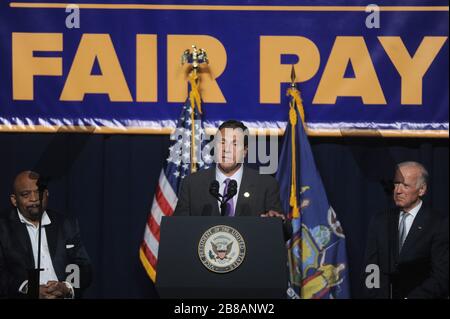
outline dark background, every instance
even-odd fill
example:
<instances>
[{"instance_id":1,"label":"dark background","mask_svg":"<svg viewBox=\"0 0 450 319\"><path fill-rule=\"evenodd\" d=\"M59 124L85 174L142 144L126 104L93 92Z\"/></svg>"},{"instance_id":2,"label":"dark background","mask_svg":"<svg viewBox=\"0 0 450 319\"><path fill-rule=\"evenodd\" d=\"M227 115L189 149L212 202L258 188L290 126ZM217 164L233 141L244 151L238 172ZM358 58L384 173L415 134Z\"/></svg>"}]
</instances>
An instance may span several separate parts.
<instances>
[{"instance_id":1,"label":"dark background","mask_svg":"<svg viewBox=\"0 0 450 319\"><path fill-rule=\"evenodd\" d=\"M158 177L170 143L168 136L150 135L27 134L1 133L0 138L0 208L8 208L12 181L18 172L28 169L50 170L61 177L50 184L50 208L77 216L80 222L83 239L94 266L94 282L85 295L90 298L154 298L156 294L140 263L138 253ZM329 199L342 223L346 234L353 297L360 297L359 280L362 269L362 261L369 220L373 214L390 204L384 183L392 177L395 163L406 160L420 161L429 169L431 180L426 201L436 209L448 214L449 168L448 139L425 139L357 138L353 137L335 138L310 138L317 166L323 180Z\"/></svg>"}]
</instances>

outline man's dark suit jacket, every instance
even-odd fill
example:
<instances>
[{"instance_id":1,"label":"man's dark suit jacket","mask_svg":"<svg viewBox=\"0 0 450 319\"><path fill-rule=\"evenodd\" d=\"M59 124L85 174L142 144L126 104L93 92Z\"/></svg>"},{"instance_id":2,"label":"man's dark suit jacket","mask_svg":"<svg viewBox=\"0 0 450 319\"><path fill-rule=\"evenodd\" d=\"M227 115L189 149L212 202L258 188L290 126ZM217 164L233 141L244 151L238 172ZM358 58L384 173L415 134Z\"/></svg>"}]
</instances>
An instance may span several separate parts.
<instances>
[{"instance_id":1,"label":"man's dark suit jacket","mask_svg":"<svg viewBox=\"0 0 450 319\"><path fill-rule=\"evenodd\" d=\"M16 209L12 209L8 214L0 218L0 297L5 298L18 298L25 297L18 290L23 282L28 279L28 270L35 268L35 264L29 235L25 225L20 220ZM91 265L86 251L81 241L78 224L76 220L59 214L50 210L46 210L51 221L50 225L45 226L46 234L53 266L59 281L65 281L69 274L65 273L67 265L72 264L78 265L80 269L80 289L75 289L75 296L79 297L82 291L90 285L92 274Z\"/></svg>"},{"instance_id":2,"label":"man's dark suit jacket","mask_svg":"<svg viewBox=\"0 0 450 319\"><path fill-rule=\"evenodd\" d=\"M448 216L442 216L426 207L422 206L415 218L399 255L399 238L398 225L401 212L396 208L375 216L368 230L369 234L366 252L366 260L365 265L374 264L380 266L381 278L380 288L366 289L366 297L377 298L389 298L389 273L391 273L392 291L393 298L446 298L449 293L449 221Z\"/></svg>"},{"instance_id":3,"label":"man's dark suit jacket","mask_svg":"<svg viewBox=\"0 0 450 319\"><path fill-rule=\"evenodd\" d=\"M279 194L279 187L277 182L272 176L266 175L261 175L256 171L244 166L243 173L236 205L235 216L257 216L270 210L282 212ZM177 205L173 216L220 216L220 212L217 200L209 193L210 183L216 179L216 167L205 170L201 170L185 178L181 187ZM244 197L244 193L249 193L248 197Z\"/></svg>"}]
</instances>

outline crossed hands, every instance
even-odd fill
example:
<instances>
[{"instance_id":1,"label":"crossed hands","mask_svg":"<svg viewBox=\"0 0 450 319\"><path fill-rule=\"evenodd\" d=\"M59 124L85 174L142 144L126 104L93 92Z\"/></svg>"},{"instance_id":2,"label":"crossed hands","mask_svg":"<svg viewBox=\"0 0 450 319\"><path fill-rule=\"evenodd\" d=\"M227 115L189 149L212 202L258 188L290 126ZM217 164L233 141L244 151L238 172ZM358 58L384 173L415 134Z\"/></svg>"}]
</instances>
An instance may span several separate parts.
<instances>
[{"instance_id":1,"label":"crossed hands","mask_svg":"<svg viewBox=\"0 0 450 319\"><path fill-rule=\"evenodd\" d=\"M71 295L71 291L67 286L65 283L56 281L50 281L45 285L40 285L39 290L39 299L60 299L68 297Z\"/></svg>"}]
</instances>

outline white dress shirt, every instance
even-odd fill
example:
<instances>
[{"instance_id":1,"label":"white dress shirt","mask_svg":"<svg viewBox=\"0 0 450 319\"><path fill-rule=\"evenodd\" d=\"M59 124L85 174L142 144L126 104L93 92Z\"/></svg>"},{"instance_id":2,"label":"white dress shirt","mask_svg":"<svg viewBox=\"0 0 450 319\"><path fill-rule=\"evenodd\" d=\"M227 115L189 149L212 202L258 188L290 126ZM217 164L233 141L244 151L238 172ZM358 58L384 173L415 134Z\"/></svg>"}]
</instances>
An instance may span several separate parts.
<instances>
[{"instance_id":1,"label":"white dress shirt","mask_svg":"<svg viewBox=\"0 0 450 319\"><path fill-rule=\"evenodd\" d=\"M51 220L45 211L42 216L41 245L41 269L43 269L40 274L40 285L45 285L49 281L58 281L52 262L47 239L45 227L51 224ZM35 263L35 267L37 267L38 245L38 226L36 226L32 223L25 219L25 217L18 211L19 218L22 223L25 224L28 232L31 243Z\"/></svg>"},{"instance_id":2,"label":"white dress shirt","mask_svg":"<svg viewBox=\"0 0 450 319\"><path fill-rule=\"evenodd\" d=\"M223 193L225 187L225 183L224 182L227 178L235 180L237 183L237 194L233 197L234 211L236 214L236 206L238 198L240 187L241 182L243 174L243 170L244 168L242 164L241 163L241 167L231 176L227 176L222 172L218 166L217 164L216 169L216 179L219 183L220 188L219 189L220 194L224 194ZM219 211L220 209L220 202L218 201Z\"/></svg>"},{"instance_id":3,"label":"white dress shirt","mask_svg":"<svg viewBox=\"0 0 450 319\"><path fill-rule=\"evenodd\" d=\"M422 206L422 201L420 200L419 204L408 212L407 216L405 218L405 230L406 234L404 238L407 238L407 236L410 230L416 216ZM406 212L402 211L400 217ZM400 226L401 218L399 218L399 228Z\"/></svg>"},{"instance_id":4,"label":"white dress shirt","mask_svg":"<svg viewBox=\"0 0 450 319\"><path fill-rule=\"evenodd\" d=\"M50 281L58 281L58 279L52 263L51 257L48 244L45 227L51 224L51 220L45 211L42 216L41 225L42 223L41 234L41 269L43 269L40 273L40 285L46 285ZM37 226L30 222L17 210L19 218L21 223L25 224L30 239L35 263L35 267L37 267L38 259L37 261L38 253L38 237L39 231ZM28 280L25 280L19 288L19 292L26 293L28 289ZM69 283L65 282L64 283L70 291L70 296L67 298L74 298L74 289Z\"/></svg>"}]
</instances>

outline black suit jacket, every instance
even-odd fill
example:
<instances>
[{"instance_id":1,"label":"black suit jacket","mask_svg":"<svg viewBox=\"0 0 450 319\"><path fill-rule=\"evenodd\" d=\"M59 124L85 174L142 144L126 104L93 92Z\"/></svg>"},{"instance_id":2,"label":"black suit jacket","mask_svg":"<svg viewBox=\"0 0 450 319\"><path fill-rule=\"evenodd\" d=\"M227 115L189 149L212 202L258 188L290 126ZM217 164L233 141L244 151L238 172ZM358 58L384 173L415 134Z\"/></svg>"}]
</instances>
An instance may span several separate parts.
<instances>
[{"instance_id":1,"label":"black suit jacket","mask_svg":"<svg viewBox=\"0 0 450 319\"><path fill-rule=\"evenodd\" d=\"M25 297L18 292L19 288L24 281L28 279L28 270L35 268L35 264L29 235L25 225L20 220L16 209L12 209L7 216L3 216L0 220L0 297L15 298ZM50 210L46 210L51 221L50 225L45 226L46 234L53 266L59 281L65 281L69 274L66 274L66 266L70 264L75 264L79 266L80 270L80 289L75 289L75 296L80 297L81 292L90 285L92 274L91 265L86 251L81 241L78 224L76 220L59 214Z\"/></svg>"},{"instance_id":2,"label":"black suit jacket","mask_svg":"<svg viewBox=\"0 0 450 319\"><path fill-rule=\"evenodd\" d=\"M381 272L381 281L379 289L365 289L368 298L389 298L389 279L392 283L392 294L394 298L447 298L449 293L449 223L448 216L442 216L426 207L422 206L415 218L399 255L398 242L399 238L398 227L400 212L397 208L374 216L369 230L365 265L372 264L379 265Z\"/></svg>"},{"instance_id":3,"label":"black suit jacket","mask_svg":"<svg viewBox=\"0 0 450 319\"><path fill-rule=\"evenodd\" d=\"M256 171L244 166L243 173L236 204L235 216L257 216L270 210L282 212L279 194L279 187L277 182L272 176L266 175L261 175ZM220 212L217 200L209 193L210 183L216 179L216 167L205 170L201 170L185 178L182 184L177 205L174 214L176 216L220 216ZM250 197L244 197L244 193L248 193Z\"/></svg>"}]
</instances>

